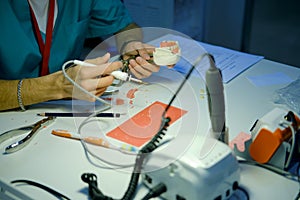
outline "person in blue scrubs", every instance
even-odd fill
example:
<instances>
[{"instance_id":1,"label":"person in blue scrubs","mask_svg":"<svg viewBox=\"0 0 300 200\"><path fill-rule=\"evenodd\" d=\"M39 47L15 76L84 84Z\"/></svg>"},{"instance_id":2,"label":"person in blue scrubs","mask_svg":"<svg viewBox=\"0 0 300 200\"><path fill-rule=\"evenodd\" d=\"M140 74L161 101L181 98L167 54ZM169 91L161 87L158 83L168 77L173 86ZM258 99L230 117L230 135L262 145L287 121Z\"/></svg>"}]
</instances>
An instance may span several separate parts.
<instances>
[{"instance_id":1,"label":"person in blue scrubs","mask_svg":"<svg viewBox=\"0 0 300 200\"><path fill-rule=\"evenodd\" d=\"M0 0L0 24L1 28L0 39L0 110L8 110L18 108L24 110L26 106L46 101L69 98L73 98L91 101L95 101L95 99L83 93L74 96L73 91L73 86L64 76L61 70L62 64L69 60L78 59L82 52L85 39L105 36L115 34L119 45L119 49L131 49L131 53L141 55L134 60L130 60L130 71L138 78L144 78L159 70L159 66L151 64L146 61L150 59L148 46L140 41L141 38L140 31L132 32L135 34L126 34L127 30L139 30L133 28L139 28L132 20L126 9L120 0ZM77 66L67 69L68 75L80 85L92 93L98 96L103 94L107 87L111 85L114 79L109 73L122 67L122 62L114 62L107 64L111 54L106 54L100 57L86 61L97 65L97 70L94 68ZM42 38L42 46L39 37Z\"/></svg>"}]
</instances>

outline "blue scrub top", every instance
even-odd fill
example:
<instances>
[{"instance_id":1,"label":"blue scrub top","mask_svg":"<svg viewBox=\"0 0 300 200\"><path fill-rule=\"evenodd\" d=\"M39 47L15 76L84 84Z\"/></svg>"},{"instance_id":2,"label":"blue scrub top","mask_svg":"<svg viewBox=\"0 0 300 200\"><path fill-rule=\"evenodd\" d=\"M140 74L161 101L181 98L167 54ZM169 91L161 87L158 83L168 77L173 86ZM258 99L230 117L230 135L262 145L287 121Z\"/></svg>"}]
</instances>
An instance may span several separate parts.
<instances>
[{"instance_id":1,"label":"blue scrub top","mask_svg":"<svg viewBox=\"0 0 300 200\"><path fill-rule=\"evenodd\" d=\"M61 69L63 63L68 60L78 58L82 51L85 38L92 37L97 37L110 35L126 27L132 20L120 0L57 0L58 13L53 32L49 65L50 74ZM34 32L31 19L30 12L27 0L0 0L0 25L1 29L0 34L0 79L12 80L17 79L38 77L40 68L41 59L42 59Z\"/></svg>"}]
</instances>

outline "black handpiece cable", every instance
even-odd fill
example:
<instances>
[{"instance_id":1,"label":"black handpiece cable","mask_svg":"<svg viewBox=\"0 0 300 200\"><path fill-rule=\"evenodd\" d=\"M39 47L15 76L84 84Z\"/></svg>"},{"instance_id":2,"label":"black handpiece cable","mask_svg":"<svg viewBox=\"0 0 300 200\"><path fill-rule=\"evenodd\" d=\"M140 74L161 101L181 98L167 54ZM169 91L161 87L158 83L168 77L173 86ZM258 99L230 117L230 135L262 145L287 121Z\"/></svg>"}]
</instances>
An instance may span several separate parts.
<instances>
[{"instance_id":1,"label":"black handpiece cable","mask_svg":"<svg viewBox=\"0 0 300 200\"><path fill-rule=\"evenodd\" d=\"M169 126L170 118L165 116L168 110L186 82L196 67L202 60L205 56L209 56L213 59L212 55L208 54L209 53L205 53L199 56L190 69L186 75L184 79L171 99L164 111L162 115L162 121L161 126L157 134L138 152L135 162L135 164L128 187L122 199L123 200L128 200L133 199L137 186L140 174L145 157L146 158L147 154L152 152L158 147L161 140L165 134L168 126ZM89 186L89 195L92 200L112 200L114 199L103 194L97 186L97 176L92 173L84 173L81 177L82 181L86 182Z\"/></svg>"},{"instance_id":2,"label":"black handpiece cable","mask_svg":"<svg viewBox=\"0 0 300 200\"><path fill-rule=\"evenodd\" d=\"M61 193L47 186L37 182L29 180L25 180L21 179L19 180L15 180L10 182L13 183L25 183L42 189L48 192L53 195L59 199L64 200L69 200L71 199Z\"/></svg>"}]
</instances>

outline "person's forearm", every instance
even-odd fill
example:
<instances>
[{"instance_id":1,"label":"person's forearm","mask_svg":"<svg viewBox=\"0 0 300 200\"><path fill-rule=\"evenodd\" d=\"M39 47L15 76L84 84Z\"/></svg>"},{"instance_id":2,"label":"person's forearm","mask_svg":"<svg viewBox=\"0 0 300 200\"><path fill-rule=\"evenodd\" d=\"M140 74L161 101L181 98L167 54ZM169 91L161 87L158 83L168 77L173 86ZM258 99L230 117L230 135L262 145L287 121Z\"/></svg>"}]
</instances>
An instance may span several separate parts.
<instances>
[{"instance_id":1,"label":"person's forearm","mask_svg":"<svg viewBox=\"0 0 300 200\"><path fill-rule=\"evenodd\" d=\"M63 73L60 71L53 74L46 76L33 79L25 79L23 83L22 90L23 94L22 95L23 101L25 105L29 105L46 101L60 99L65 98L66 96L63 91L64 91L62 87L64 86L62 78L59 74Z\"/></svg>"},{"instance_id":2,"label":"person's forearm","mask_svg":"<svg viewBox=\"0 0 300 200\"><path fill-rule=\"evenodd\" d=\"M5 80L0 80L0 94L1 92L0 99L0 110L12 109L15 108L19 107L17 95L17 90L18 80L9 81Z\"/></svg>"},{"instance_id":3,"label":"person's forearm","mask_svg":"<svg viewBox=\"0 0 300 200\"><path fill-rule=\"evenodd\" d=\"M120 53L122 54L124 52L121 52L124 47L125 45L126 47L126 43L130 41L142 41L143 36L141 28L136 24L134 23L127 25L126 27L115 34L116 38L117 46Z\"/></svg>"},{"instance_id":4,"label":"person's forearm","mask_svg":"<svg viewBox=\"0 0 300 200\"><path fill-rule=\"evenodd\" d=\"M62 72L58 72L47 76L36 78L24 79L22 85L20 89L21 99L24 106L26 106L34 104L51 100L61 99L67 97L67 95L64 91L62 81L60 74ZM5 80L0 80L0 93L2 94L0 97L0 109L1 111L18 108L20 107L17 94L19 93L17 89L19 80L13 80L9 81Z\"/></svg>"}]
</instances>

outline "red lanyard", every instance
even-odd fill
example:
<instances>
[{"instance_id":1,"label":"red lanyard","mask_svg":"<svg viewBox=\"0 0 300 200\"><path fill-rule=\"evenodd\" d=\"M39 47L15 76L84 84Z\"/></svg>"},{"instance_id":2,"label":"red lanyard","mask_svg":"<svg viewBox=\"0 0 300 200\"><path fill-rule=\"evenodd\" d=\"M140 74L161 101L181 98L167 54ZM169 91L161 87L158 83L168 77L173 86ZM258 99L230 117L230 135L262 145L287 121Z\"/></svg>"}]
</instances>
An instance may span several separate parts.
<instances>
[{"instance_id":1,"label":"red lanyard","mask_svg":"<svg viewBox=\"0 0 300 200\"><path fill-rule=\"evenodd\" d=\"M43 76L49 74L49 65L48 67L49 61L50 53L52 38L53 26L54 20L55 0L50 0L49 4L48 17L46 31L46 37L45 44L44 44L40 30L38 26L37 20L34 13L32 8L29 2L28 2L33 23L35 33L39 47L40 52L42 56L42 63L40 72L40 76Z\"/></svg>"}]
</instances>

